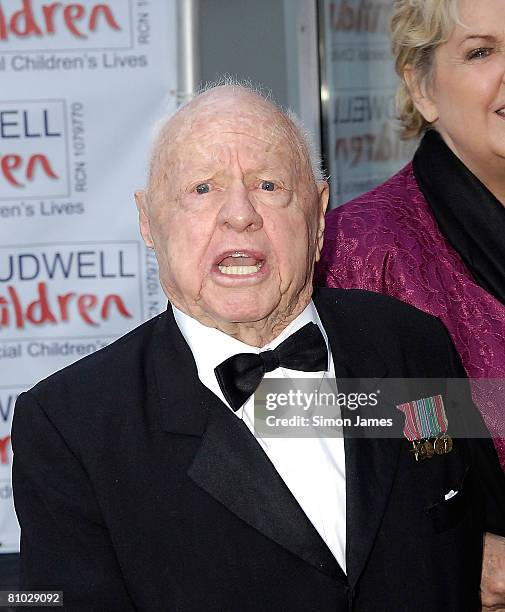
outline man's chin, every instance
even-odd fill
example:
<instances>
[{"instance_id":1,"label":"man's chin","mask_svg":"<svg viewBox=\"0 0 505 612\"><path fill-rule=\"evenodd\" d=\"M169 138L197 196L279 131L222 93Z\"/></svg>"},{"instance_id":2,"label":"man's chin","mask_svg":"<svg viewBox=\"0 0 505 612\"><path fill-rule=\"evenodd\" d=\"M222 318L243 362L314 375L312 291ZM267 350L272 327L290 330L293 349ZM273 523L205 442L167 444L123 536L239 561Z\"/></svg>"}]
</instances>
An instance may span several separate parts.
<instances>
[{"instance_id":1,"label":"man's chin","mask_svg":"<svg viewBox=\"0 0 505 612\"><path fill-rule=\"evenodd\" d=\"M257 307L249 308L245 307L223 310L216 312L216 320L225 326L227 325L242 324L246 325L251 324L260 324L267 321L271 313L261 310Z\"/></svg>"},{"instance_id":2,"label":"man's chin","mask_svg":"<svg viewBox=\"0 0 505 612\"><path fill-rule=\"evenodd\" d=\"M208 304L209 308L208 311L219 326L236 325L243 324L246 326L249 324L260 324L270 319L275 310L277 305L275 300L270 301L264 299L266 295L260 295L255 292L251 294L241 292L240 295L229 297L220 301L216 300Z\"/></svg>"}]
</instances>

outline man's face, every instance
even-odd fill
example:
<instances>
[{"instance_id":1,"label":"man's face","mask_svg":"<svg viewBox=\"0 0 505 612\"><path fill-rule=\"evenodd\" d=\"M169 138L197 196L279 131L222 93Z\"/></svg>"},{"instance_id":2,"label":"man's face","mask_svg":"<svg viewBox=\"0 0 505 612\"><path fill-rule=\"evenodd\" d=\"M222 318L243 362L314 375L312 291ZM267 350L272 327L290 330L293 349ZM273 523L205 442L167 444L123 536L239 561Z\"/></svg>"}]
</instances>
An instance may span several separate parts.
<instances>
[{"instance_id":1,"label":"man's face","mask_svg":"<svg viewBox=\"0 0 505 612\"><path fill-rule=\"evenodd\" d=\"M327 195L326 182L316 186L309 177L308 169L288 129L266 104L248 98L224 99L217 97L198 104L170 145L163 171L165 176L149 194L143 232L149 243L152 239L159 263L161 283L171 302L205 324L227 330L231 324L261 324L267 322L274 327L306 305L310 299L313 263L319 253L318 238L322 233Z\"/></svg>"}]
</instances>

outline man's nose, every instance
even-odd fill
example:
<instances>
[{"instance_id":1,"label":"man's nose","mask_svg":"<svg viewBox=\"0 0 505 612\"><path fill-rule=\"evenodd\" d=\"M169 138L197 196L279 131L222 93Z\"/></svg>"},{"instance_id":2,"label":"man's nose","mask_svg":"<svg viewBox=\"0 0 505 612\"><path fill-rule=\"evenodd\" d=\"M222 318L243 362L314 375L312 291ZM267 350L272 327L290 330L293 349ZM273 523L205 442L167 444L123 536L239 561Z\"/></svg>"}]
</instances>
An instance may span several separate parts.
<instances>
[{"instance_id":1,"label":"man's nose","mask_svg":"<svg viewBox=\"0 0 505 612\"><path fill-rule=\"evenodd\" d=\"M236 181L228 188L225 198L218 215L218 223L221 225L238 232L249 231L255 231L261 228L263 224L263 219L256 209L250 193L244 184L240 181Z\"/></svg>"}]
</instances>

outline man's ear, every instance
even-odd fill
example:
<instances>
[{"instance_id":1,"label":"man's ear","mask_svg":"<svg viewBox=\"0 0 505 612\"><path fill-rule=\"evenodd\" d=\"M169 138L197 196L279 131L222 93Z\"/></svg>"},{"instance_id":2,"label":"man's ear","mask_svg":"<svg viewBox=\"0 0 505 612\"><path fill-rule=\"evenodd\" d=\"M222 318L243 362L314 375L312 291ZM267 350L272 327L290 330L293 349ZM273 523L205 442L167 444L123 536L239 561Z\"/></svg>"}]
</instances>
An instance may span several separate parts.
<instances>
[{"instance_id":1,"label":"man's ear","mask_svg":"<svg viewBox=\"0 0 505 612\"><path fill-rule=\"evenodd\" d=\"M151 235L148 215L147 210L147 196L145 190L139 190L134 193L136 205L139 213L139 219L140 231L144 241L145 245L149 248L154 248L154 243Z\"/></svg>"},{"instance_id":2,"label":"man's ear","mask_svg":"<svg viewBox=\"0 0 505 612\"><path fill-rule=\"evenodd\" d=\"M436 104L432 98L427 85L424 79L420 81L409 63L404 70L404 78L413 101L416 108L428 123L434 123L438 118L438 110Z\"/></svg>"},{"instance_id":3,"label":"man's ear","mask_svg":"<svg viewBox=\"0 0 505 612\"><path fill-rule=\"evenodd\" d=\"M329 186L327 182L323 180L324 181L318 181L317 185L318 195L318 206L319 218L317 235L316 254L315 261L319 261L324 239L325 219L325 215L329 200Z\"/></svg>"}]
</instances>

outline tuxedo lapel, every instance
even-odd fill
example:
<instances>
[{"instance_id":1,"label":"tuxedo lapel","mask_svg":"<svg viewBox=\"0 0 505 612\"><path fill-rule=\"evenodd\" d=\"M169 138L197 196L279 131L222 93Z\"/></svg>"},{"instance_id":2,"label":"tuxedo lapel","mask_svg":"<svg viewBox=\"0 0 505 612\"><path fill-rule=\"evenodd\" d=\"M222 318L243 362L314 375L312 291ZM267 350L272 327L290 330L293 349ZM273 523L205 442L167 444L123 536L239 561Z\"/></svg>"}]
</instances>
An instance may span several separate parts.
<instances>
[{"instance_id":1,"label":"tuxedo lapel","mask_svg":"<svg viewBox=\"0 0 505 612\"><path fill-rule=\"evenodd\" d=\"M344 427L346 476L346 560L348 581L352 587L356 584L369 556L383 517L391 489L398 461L401 440L395 439L353 438L349 428ZM382 378L386 377L388 372L385 362L373 344L372 338L364 334L356 334L352 331L360 328L360 322L349 320L349 315L343 316L331 290L317 290L314 295L315 304L328 336L333 358L338 391L348 393L356 390L355 379L367 379L360 383L360 390L374 390ZM343 416L355 417L348 411Z\"/></svg>"},{"instance_id":2,"label":"tuxedo lapel","mask_svg":"<svg viewBox=\"0 0 505 612\"><path fill-rule=\"evenodd\" d=\"M162 426L165 431L178 434L200 436L201 443L187 472L188 476L202 489L250 526L327 575L345 581L345 576L337 562L260 446L245 424L209 390L200 382L193 357L176 324L169 309L155 339L154 361L160 401Z\"/></svg>"},{"instance_id":3,"label":"tuxedo lapel","mask_svg":"<svg viewBox=\"0 0 505 612\"><path fill-rule=\"evenodd\" d=\"M188 475L202 488L240 518L258 531L324 573L345 580L345 576L335 559L246 425L225 407L228 412L218 415L217 409L203 435L202 443L188 471Z\"/></svg>"},{"instance_id":4,"label":"tuxedo lapel","mask_svg":"<svg viewBox=\"0 0 505 612\"><path fill-rule=\"evenodd\" d=\"M351 587L356 584L364 568L371 551L384 514L396 471L400 446L399 440L366 438L366 439L347 438L345 442L346 466L346 510L347 514L346 549L347 575Z\"/></svg>"}]
</instances>

